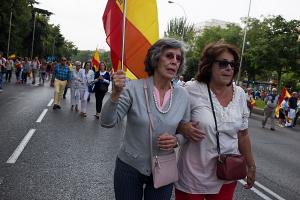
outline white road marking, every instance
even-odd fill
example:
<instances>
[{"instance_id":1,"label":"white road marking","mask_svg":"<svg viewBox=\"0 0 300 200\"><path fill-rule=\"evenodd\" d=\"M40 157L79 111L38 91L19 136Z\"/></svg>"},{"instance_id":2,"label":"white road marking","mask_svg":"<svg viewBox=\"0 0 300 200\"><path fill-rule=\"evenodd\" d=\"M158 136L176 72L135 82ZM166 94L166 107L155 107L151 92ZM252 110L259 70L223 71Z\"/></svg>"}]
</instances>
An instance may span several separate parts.
<instances>
[{"instance_id":1,"label":"white road marking","mask_svg":"<svg viewBox=\"0 0 300 200\"><path fill-rule=\"evenodd\" d=\"M267 188L261 184L259 182L255 181L255 185L257 186L266 192L274 197L279 200L285 200L285 199L274 192ZM273 199L267 196L263 193L256 189L257 188L252 187L251 190L261 197L266 200L271 200ZM240 183L244 185L245 184L247 183L243 180L239 180Z\"/></svg>"},{"instance_id":2,"label":"white road marking","mask_svg":"<svg viewBox=\"0 0 300 200\"><path fill-rule=\"evenodd\" d=\"M54 100L53 97L48 104L47 107L50 107L52 104Z\"/></svg>"},{"instance_id":3,"label":"white road marking","mask_svg":"<svg viewBox=\"0 0 300 200\"><path fill-rule=\"evenodd\" d=\"M36 122L40 123L46 114L48 110L49 109L44 109L42 113L41 113L39 117L36 121Z\"/></svg>"},{"instance_id":4,"label":"white road marking","mask_svg":"<svg viewBox=\"0 0 300 200\"><path fill-rule=\"evenodd\" d=\"M274 197L279 200L286 200L274 192L269 189L258 182L256 180L255 185L256 185L268 193Z\"/></svg>"},{"instance_id":5,"label":"white road marking","mask_svg":"<svg viewBox=\"0 0 300 200\"><path fill-rule=\"evenodd\" d=\"M271 198L267 196L263 193L256 189L257 188L252 187L251 190L259 196L265 200L273 200ZM240 180L238 181L244 185L247 183L243 180Z\"/></svg>"},{"instance_id":6,"label":"white road marking","mask_svg":"<svg viewBox=\"0 0 300 200\"><path fill-rule=\"evenodd\" d=\"M15 163L22 152L26 146L29 141L36 130L37 129L30 129L29 131L18 146L10 157L7 161L6 163L13 164Z\"/></svg>"}]
</instances>

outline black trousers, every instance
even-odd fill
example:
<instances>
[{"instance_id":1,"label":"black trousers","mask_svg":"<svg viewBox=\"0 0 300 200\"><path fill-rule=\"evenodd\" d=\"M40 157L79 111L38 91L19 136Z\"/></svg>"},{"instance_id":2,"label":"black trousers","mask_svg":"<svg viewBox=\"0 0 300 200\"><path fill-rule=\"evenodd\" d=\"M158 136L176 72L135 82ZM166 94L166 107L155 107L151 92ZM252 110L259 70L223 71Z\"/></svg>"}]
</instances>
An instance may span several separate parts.
<instances>
[{"instance_id":1,"label":"black trousers","mask_svg":"<svg viewBox=\"0 0 300 200\"><path fill-rule=\"evenodd\" d=\"M101 91L96 87L95 86L95 90L96 106L96 112L99 113L101 112L102 105L104 96L105 96L106 92Z\"/></svg>"},{"instance_id":2,"label":"black trousers","mask_svg":"<svg viewBox=\"0 0 300 200\"><path fill-rule=\"evenodd\" d=\"M114 175L114 186L115 196L116 200L143 200L141 199L148 200L170 200L172 194L173 184L174 183L158 188L159 189L154 188L152 175L148 176L142 174L137 170L131 166L125 163L118 158L117 157L115 170Z\"/></svg>"}]
</instances>

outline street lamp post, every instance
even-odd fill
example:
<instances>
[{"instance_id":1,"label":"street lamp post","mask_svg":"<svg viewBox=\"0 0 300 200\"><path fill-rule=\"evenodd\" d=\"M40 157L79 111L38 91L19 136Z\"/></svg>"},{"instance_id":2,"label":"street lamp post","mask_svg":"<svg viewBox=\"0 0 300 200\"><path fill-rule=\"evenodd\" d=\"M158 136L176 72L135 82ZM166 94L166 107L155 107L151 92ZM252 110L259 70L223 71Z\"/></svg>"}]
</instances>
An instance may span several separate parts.
<instances>
[{"instance_id":1,"label":"street lamp post","mask_svg":"<svg viewBox=\"0 0 300 200\"><path fill-rule=\"evenodd\" d=\"M12 2L10 15L9 26L8 40L7 47L7 59L9 57L10 45L11 31L12 20L13 10L14 4L14 0Z\"/></svg>"},{"instance_id":2,"label":"street lamp post","mask_svg":"<svg viewBox=\"0 0 300 200\"><path fill-rule=\"evenodd\" d=\"M33 32L32 39L31 54L31 60L33 57L33 51L34 45L35 33L36 21L36 17L37 13L35 11L34 16L34 21Z\"/></svg>"},{"instance_id":3,"label":"street lamp post","mask_svg":"<svg viewBox=\"0 0 300 200\"><path fill-rule=\"evenodd\" d=\"M56 35L53 40L52 53L52 62L54 59L54 52L56 39Z\"/></svg>"},{"instance_id":4,"label":"street lamp post","mask_svg":"<svg viewBox=\"0 0 300 200\"><path fill-rule=\"evenodd\" d=\"M186 12L183 6L180 4L176 2L169 0L168 3L171 4L175 4L179 6L183 11L184 15L184 23L187 19L187 17ZM185 28L184 30L185 27L183 27L182 36L182 40L184 41Z\"/></svg>"},{"instance_id":5,"label":"street lamp post","mask_svg":"<svg viewBox=\"0 0 300 200\"><path fill-rule=\"evenodd\" d=\"M237 80L237 85L239 85L241 72L243 57L244 50L245 46L247 31L249 18L250 14L251 4L251 0L249 0L249 5L247 18L245 27L244 28L243 44L242 45L241 57L240 62L238 75Z\"/></svg>"}]
</instances>

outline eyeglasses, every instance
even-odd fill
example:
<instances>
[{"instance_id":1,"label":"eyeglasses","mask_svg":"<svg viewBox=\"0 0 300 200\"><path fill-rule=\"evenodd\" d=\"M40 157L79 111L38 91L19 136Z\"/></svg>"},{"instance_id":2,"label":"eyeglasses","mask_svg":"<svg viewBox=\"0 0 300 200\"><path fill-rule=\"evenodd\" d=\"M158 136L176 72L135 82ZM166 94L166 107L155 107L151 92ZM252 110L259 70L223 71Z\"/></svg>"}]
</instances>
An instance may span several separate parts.
<instances>
[{"instance_id":1,"label":"eyeglasses","mask_svg":"<svg viewBox=\"0 0 300 200\"><path fill-rule=\"evenodd\" d=\"M164 56L170 60L176 58L177 61L180 62L182 61L182 56L180 55L175 55L174 53L170 52L169 52L164 55Z\"/></svg>"},{"instance_id":2,"label":"eyeglasses","mask_svg":"<svg viewBox=\"0 0 300 200\"><path fill-rule=\"evenodd\" d=\"M224 69L227 68L228 64L230 64L231 68L235 68L238 67L239 63L237 62L232 61L234 62L230 62L226 60L216 60L213 62L217 62L220 69Z\"/></svg>"}]
</instances>

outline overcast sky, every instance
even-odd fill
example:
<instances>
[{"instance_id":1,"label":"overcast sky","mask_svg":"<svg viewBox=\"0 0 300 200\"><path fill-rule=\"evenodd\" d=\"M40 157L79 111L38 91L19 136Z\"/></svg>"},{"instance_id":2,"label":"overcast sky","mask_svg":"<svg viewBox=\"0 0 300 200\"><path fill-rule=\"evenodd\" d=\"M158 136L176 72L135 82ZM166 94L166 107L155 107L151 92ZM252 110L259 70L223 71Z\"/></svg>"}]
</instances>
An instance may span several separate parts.
<instances>
[{"instance_id":1,"label":"overcast sky","mask_svg":"<svg viewBox=\"0 0 300 200\"><path fill-rule=\"evenodd\" d=\"M71 41L81 50L94 50L98 45L98 48L109 49L105 41L105 35L102 23L102 17L107 1L108 0L37 0L41 3L37 7L48 10L54 13L50 18L50 22L56 25L59 24L61 28L61 32L67 40ZM184 11L189 22L197 23L212 19L217 19L232 22L241 23L241 17L246 17L248 12L249 0L173 0L178 4L169 4L167 0L157 0L159 23L159 27L160 37L162 37L169 20L175 17L181 17L185 15ZM250 15L250 17L260 18L261 16L276 15L281 15L288 20L295 19L300 20L300 0L252 0ZM147 17L146 12L144 17Z\"/></svg>"}]
</instances>

